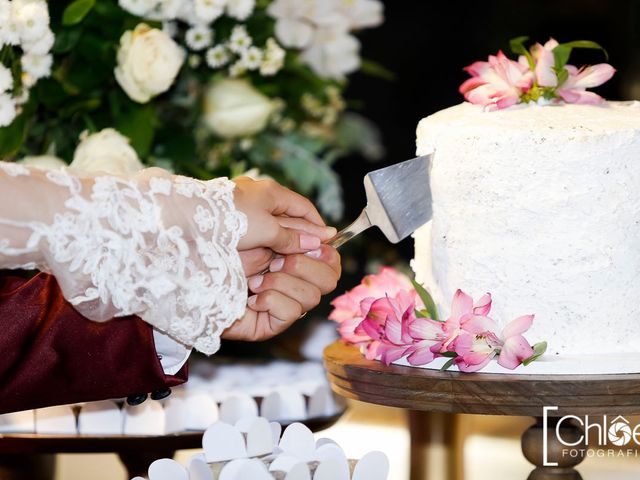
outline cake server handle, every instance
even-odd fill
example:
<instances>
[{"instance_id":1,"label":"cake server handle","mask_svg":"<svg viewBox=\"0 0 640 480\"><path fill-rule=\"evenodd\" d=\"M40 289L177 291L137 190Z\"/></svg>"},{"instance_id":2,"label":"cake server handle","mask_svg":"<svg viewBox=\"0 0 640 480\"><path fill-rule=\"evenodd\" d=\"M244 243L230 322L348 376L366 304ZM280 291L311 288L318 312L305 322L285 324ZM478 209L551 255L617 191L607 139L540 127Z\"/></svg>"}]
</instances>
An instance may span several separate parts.
<instances>
[{"instance_id":1,"label":"cake server handle","mask_svg":"<svg viewBox=\"0 0 640 480\"><path fill-rule=\"evenodd\" d=\"M329 240L327 244L335 248L338 248L373 225L367 214L367 209L365 208L354 222L336 234L336 236Z\"/></svg>"}]
</instances>

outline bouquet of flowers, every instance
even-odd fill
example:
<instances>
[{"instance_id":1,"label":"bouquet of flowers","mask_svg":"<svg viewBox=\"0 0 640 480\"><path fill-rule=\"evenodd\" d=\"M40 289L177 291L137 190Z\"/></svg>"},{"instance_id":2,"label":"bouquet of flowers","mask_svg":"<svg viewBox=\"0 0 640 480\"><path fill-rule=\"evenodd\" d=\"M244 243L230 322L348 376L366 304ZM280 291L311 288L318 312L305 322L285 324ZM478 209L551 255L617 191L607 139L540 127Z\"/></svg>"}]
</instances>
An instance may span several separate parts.
<instances>
[{"instance_id":1,"label":"bouquet of flowers","mask_svg":"<svg viewBox=\"0 0 640 480\"><path fill-rule=\"evenodd\" d=\"M440 320L437 308L429 293L419 284L392 268L383 267L378 274L366 276L359 285L332 301L334 308L329 318L339 323L338 330L343 340L360 347L368 359L378 359L388 365L404 357L411 366L427 365L440 356L448 359L441 368L445 370L454 365L462 372L474 372L483 369L495 358L500 366L512 370L521 365L527 365L543 355L547 347L546 341L532 346L523 335L533 323L534 315L523 315L506 324L502 329L490 315L493 297L487 293L476 301L462 290L457 290L453 298L449 317L445 320Z\"/></svg>"},{"instance_id":2,"label":"bouquet of flowers","mask_svg":"<svg viewBox=\"0 0 640 480\"><path fill-rule=\"evenodd\" d=\"M348 112L343 94L347 75L371 64L360 60L360 44L354 33L360 29L377 26L383 21L383 6L379 0L85 0L47 3L43 0L0 0L0 158L53 168L70 163L75 167L90 158L108 171L134 169L142 163L205 179L223 175L234 176L256 168L307 195L316 192L320 209L335 221L342 213L341 186L332 166L339 157L355 152L374 160L383 154L375 127L361 116Z\"/></svg>"}]
</instances>

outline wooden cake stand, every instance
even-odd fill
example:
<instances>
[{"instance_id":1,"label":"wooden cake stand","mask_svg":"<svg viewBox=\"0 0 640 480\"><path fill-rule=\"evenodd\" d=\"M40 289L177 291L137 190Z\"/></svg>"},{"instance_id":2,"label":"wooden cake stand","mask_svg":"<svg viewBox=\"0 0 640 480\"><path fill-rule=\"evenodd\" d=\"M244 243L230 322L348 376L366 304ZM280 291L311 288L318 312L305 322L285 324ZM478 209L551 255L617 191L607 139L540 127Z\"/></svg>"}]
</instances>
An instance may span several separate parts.
<instances>
[{"instance_id":1,"label":"wooden cake stand","mask_svg":"<svg viewBox=\"0 0 640 480\"><path fill-rule=\"evenodd\" d=\"M357 348L336 342L325 349L324 361L333 390L340 396L371 403L408 409L411 438L412 465L411 480L433 480L427 476L428 467L424 465L425 451L433 443L444 444L447 454L446 476L434 480L461 479L462 452L452 433L458 413L489 415L532 416L537 422L522 435L522 448L524 455L535 467L528 480L578 480L583 477L573 468L583 460L585 446L574 448L583 450L580 455L572 456L566 454L566 448L556 438L555 427L561 416L640 415L640 374L600 375L520 375L447 372L392 365L388 367L379 362L366 360ZM559 464L553 467L543 465L543 409L546 405L559 408L548 412L547 462ZM567 442L571 439L578 440L582 433L578 425L563 421L560 430L562 439Z\"/></svg>"}]
</instances>

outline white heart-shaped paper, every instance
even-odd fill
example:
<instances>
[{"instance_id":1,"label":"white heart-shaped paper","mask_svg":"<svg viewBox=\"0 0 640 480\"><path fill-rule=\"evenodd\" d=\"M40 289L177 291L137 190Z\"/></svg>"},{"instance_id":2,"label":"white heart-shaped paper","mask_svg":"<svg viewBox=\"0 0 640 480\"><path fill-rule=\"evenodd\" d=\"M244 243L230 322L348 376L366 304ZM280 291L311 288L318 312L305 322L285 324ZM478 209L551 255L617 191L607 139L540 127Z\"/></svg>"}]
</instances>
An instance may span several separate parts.
<instances>
[{"instance_id":1,"label":"white heart-shaped paper","mask_svg":"<svg viewBox=\"0 0 640 480\"><path fill-rule=\"evenodd\" d=\"M285 387L287 388L280 388L263 399L261 406L261 415L266 418L273 421L284 421L303 420L307 418L305 401L303 396L297 389Z\"/></svg>"},{"instance_id":2,"label":"white heart-shaped paper","mask_svg":"<svg viewBox=\"0 0 640 480\"><path fill-rule=\"evenodd\" d=\"M35 433L35 410L28 410L24 411L16 412L0 415L0 433Z\"/></svg>"},{"instance_id":3,"label":"white heart-shaped paper","mask_svg":"<svg viewBox=\"0 0 640 480\"><path fill-rule=\"evenodd\" d=\"M186 427L190 430L204 430L219 419L219 413L218 406L208 394L204 392L188 392L186 399L186 408L187 414Z\"/></svg>"},{"instance_id":4,"label":"white heart-shaped paper","mask_svg":"<svg viewBox=\"0 0 640 480\"><path fill-rule=\"evenodd\" d=\"M161 436L165 434L166 427L165 420L165 414L160 402L148 400L139 405L133 406L126 404L124 410L124 426L123 430L125 435L146 435Z\"/></svg>"},{"instance_id":5,"label":"white heart-shaped paper","mask_svg":"<svg viewBox=\"0 0 640 480\"><path fill-rule=\"evenodd\" d=\"M189 474L185 468L174 460L165 458L154 461L149 467L148 472L149 480L189 480Z\"/></svg>"},{"instance_id":6,"label":"white heart-shaped paper","mask_svg":"<svg viewBox=\"0 0 640 480\"><path fill-rule=\"evenodd\" d=\"M165 414L165 433L170 434L187 431L187 405L184 399L177 396L172 396L164 402L163 406Z\"/></svg>"},{"instance_id":7,"label":"white heart-shaped paper","mask_svg":"<svg viewBox=\"0 0 640 480\"><path fill-rule=\"evenodd\" d=\"M315 459L319 462L330 459L335 459L345 463L345 465L348 465L348 460L344 452L341 447L336 444L326 444L317 448L315 454Z\"/></svg>"},{"instance_id":8,"label":"white heart-shaped paper","mask_svg":"<svg viewBox=\"0 0 640 480\"><path fill-rule=\"evenodd\" d=\"M251 426L257 418L261 418L259 417L247 417L239 419L235 424L235 427L242 433L246 434L249 430Z\"/></svg>"},{"instance_id":9,"label":"white heart-shaped paper","mask_svg":"<svg viewBox=\"0 0 640 480\"><path fill-rule=\"evenodd\" d=\"M312 432L304 425L300 423L293 423L286 428L282 435L279 445L280 449L286 454L300 459L301 461L308 462L313 460L315 455L315 441Z\"/></svg>"},{"instance_id":10,"label":"white heart-shaped paper","mask_svg":"<svg viewBox=\"0 0 640 480\"><path fill-rule=\"evenodd\" d=\"M325 460L319 464L313 476L313 480L349 480L350 477L348 464L345 464L338 459L334 458Z\"/></svg>"},{"instance_id":11,"label":"white heart-shaped paper","mask_svg":"<svg viewBox=\"0 0 640 480\"><path fill-rule=\"evenodd\" d=\"M204 433L202 441L207 463L215 462L226 461L247 457L245 440L240 431L235 427L224 422L219 421L210 426Z\"/></svg>"},{"instance_id":12,"label":"white heart-shaped paper","mask_svg":"<svg viewBox=\"0 0 640 480\"><path fill-rule=\"evenodd\" d=\"M321 438L319 438L316 442L316 449L322 446L323 445L330 444L339 445L335 441L329 438L323 437Z\"/></svg>"},{"instance_id":13,"label":"white heart-shaped paper","mask_svg":"<svg viewBox=\"0 0 640 480\"><path fill-rule=\"evenodd\" d=\"M270 425L274 445L278 445L280 440L280 438L282 431L282 427L280 423L276 422L271 422Z\"/></svg>"},{"instance_id":14,"label":"white heart-shaped paper","mask_svg":"<svg viewBox=\"0 0 640 480\"><path fill-rule=\"evenodd\" d=\"M231 462L224 466L221 472L218 480L273 480L273 477L271 476L262 462L256 459L239 459Z\"/></svg>"},{"instance_id":15,"label":"white heart-shaped paper","mask_svg":"<svg viewBox=\"0 0 640 480\"><path fill-rule=\"evenodd\" d=\"M275 458L271 463L268 470L274 472L278 471L288 473L295 466L301 463L305 465L307 464L296 457L284 454L282 454Z\"/></svg>"},{"instance_id":16,"label":"white heart-shaped paper","mask_svg":"<svg viewBox=\"0 0 640 480\"><path fill-rule=\"evenodd\" d=\"M123 432L123 415L122 411L114 401L108 401L91 402L82 406L78 419L78 430L80 434L91 435L121 435Z\"/></svg>"},{"instance_id":17,"label":"white heart-shaped paper","mask_svg":"<svg viewBox=\"0 0 640 480\"><path fill-rule=\"evenodd\" d=\"M233 425L239 420L248 417L258 417L258 407L255 399L247 395L242 395L238 394L227 398L221 403L219 415L220 420Z\"/></svg>"},{"instance_id":18,"label":"white heart-shaped paper","mask_svg":"<svg viewBox=\"0 0 640 480\"><path fill-rule=\"evenodd\" d=\"M274 448L274 444L270 425L267 419L260 417L254 420L247 432L246 442L247 444L247 453L249 457L253 457L260 456L272 453Z\"/></svg>"},{"instance_id":19,"label":"white heart-shaped paper","mask_svg":"<svg viewBox=\"0 0 640 480\"><path fill-rule=\"evenodd\" d=\"M338 411L338 408L336 404L332 393L329 387L325 385L320 385L315 390L310 398L308 410L309 410L309 417L313 418L316 417L323 417L335 415Z\"/></svg>"},{"instance_id":20,"label":"white heart-shaped paper","mask_svg":"<svg viewBox=\"0 0 640 480\"><path fill-rule=\"evenodd\" d=\"M311 476L309 468L307 464L303 463L298 463L291 468L286 475L284 480L311 480Z\"/></svg>"},{"instance_id":21,"label":"white heart-shaped paper","mask_svg":"<svg viewBox=\"0 0 640 480\"><path fill-rule=\"evenodd\" d=\"M387 480L389 472L389 462L388 457L384 453L377 451L373 451L368 453L361 459L357 463L354 470L352 480Z\"/></svg>"},{"instance_id":22,"label":"white heart-shaped paper","mask_svg":"<svg viewBox=\"0 0 640 480\"><path fill-rule=\"evenodd\" d=\"M64 405L38 409L35 412L35 430L37 434L68 434L73 435L78 433L76 419L70 406Z\"/></svg>"},{"instance_id":23,"label":"white heart-shaped paper","mask_svg":"<svg viewBox=\"0 0 640 480\"><path fill-rule=\"evenodd\" d=\"M199 457L194 457L189 461L188 468L189 476L189 480L214 480L213 473L208 465L204 459Z\"/></svg>"}]
</instances>

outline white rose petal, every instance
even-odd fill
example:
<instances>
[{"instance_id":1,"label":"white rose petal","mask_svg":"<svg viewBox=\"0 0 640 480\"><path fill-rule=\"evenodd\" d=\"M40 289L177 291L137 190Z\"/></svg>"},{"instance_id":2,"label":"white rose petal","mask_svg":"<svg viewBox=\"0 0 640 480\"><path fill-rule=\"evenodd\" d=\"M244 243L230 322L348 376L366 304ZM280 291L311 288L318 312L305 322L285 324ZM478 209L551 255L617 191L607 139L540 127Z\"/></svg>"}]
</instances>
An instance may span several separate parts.
<instances>
[{"instance_id":1,"label":"white rose petal","mask_svg":"<svg viewBox=\"0 0 640 480\"><path fill-rule=\"evenodd\" d=\"M274 109L273 102L267 97L259 92L246 80L234 79L224 79L213 84L208 91L205 98L204 121L211 131L223 138L233 138L253 135L261 131L265 128Z\"/></svg>"},{"instance_id":2,"label":"white rose petal","mask_svg":"<svg viewBox=\"0 0 640 480\"><path fill-rule=\"evenodd\" d=\"M44 55L24 54L21 58L21 64L24 72L32 76L34 80L50 76L53 59L52 55Z\"/></svg>"},{"instance_id":3,"label":"white rose petal","mask_svg":"<svg viewBox=\"0 0 640 480\"><path fill-rule=\"evenodd\" d=\"M134 173L144 168L135 151L130 145L128 138L113 129L108 128L91 135L84 131L81 137L81 141L77 147L70 168L80 171L89 172L104 172L115 175L125 175Z\"/></svg>"},{"instance_id":4,"label":"white rose petal","mask_svg":"<svg viewBox=\"0 0 640 480\"><path fill-rule=\"evenodd\" d=\"M0 94L0 127L5 127L11 124L15 118L17 114L16 109L16 105L13 99L9 95L5 94Z\"/></svg>"},{"instance_id":5,"label":"white rose petal","mask_svg":"<svg viewBox=\"0 0 640 480\"><path fill-rule=\"evenodd\" d=\"M118 64L114 72L117 81L132 100L141 103L146 103L153 97L167 91L173 84L185 60L185 52L167 34L160 30L151 28L145 24L139 24L134 30L125 32L121 38L117 59Z\"/></svg>"},{"instance_id":6,"label":"white rose petal","mask_svg":"<svg viewBox=\"0 0 640 480\"><path fill-rule=\"evenodd\" d=\"M213 42L213 31L209 27L202 25L197 25L190 28L186 31L185 38L186 42L190 49L197 51L202 50L210 46Z\"/></svg>"},{"instance_id":7,"label":"white rose petal","mask_svg":"<svg viewBox=\"0 0 640 480\"><path fill-rule=\"evenodd\" d=\"M236 19L242 21L246 20L253 12L255 8L255 0L228 0L227 7L227 14L231 17Z\"/></svg>"},{"instance_id":8,"label":"white rose petal","mask_svg":"<svg viewBox=\"0 0 640 480\"><path fill-rule=\"evenodd\" d=\"M276 35L282 44L291 48L304 48L308 46L313 38L314 30L312 26L300 20L285 18L283 19L279 19L276 23Z\"/></svg>"},{"instance_id":9,"label":"white rose petal","mask_svg":"<svg viewBox=\"0 0 640 480\"><path fill-rule=\"evenodd\" d=\"M42 155L38 156L27 156L17 162L30 167L33 167L50 170L57 170L66 167L67 165L63 160L55 156L51 155Z\"/></svg>"},{"instance_id":10,"label":"white rose petal","mask_svg":"<svg viewBox=\"0 0 640 480\"><path fill-rule=\"evenodd\" d=\"M13 77L11 71L6 67L0 64L0 94L13 89L14 83Z\"/></svg>"}]
</instances>

